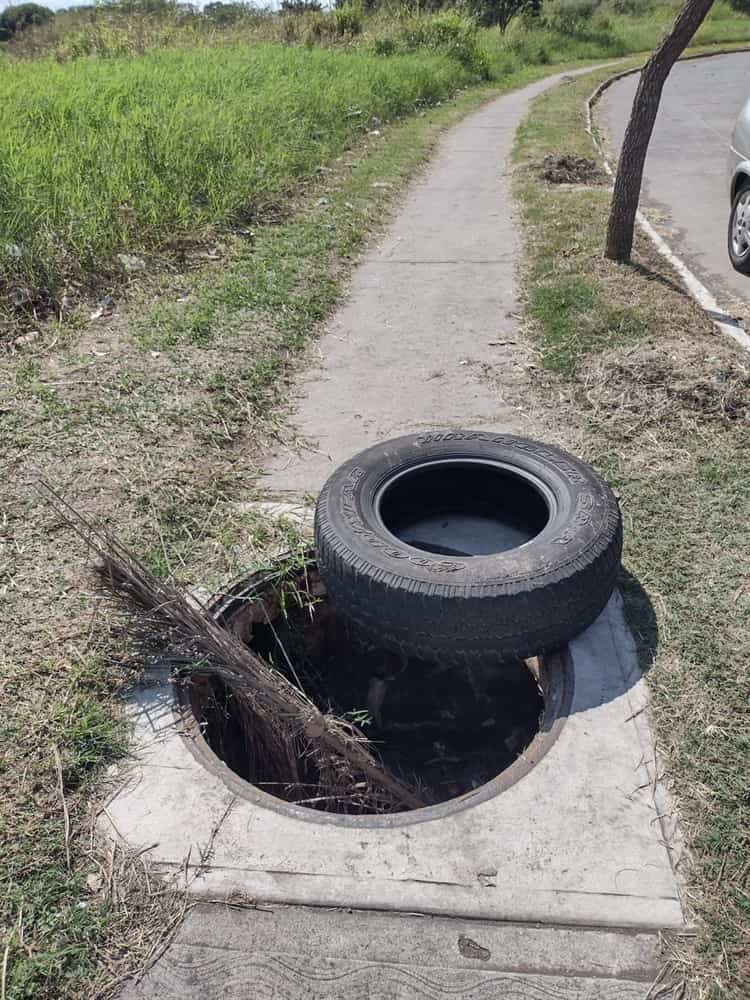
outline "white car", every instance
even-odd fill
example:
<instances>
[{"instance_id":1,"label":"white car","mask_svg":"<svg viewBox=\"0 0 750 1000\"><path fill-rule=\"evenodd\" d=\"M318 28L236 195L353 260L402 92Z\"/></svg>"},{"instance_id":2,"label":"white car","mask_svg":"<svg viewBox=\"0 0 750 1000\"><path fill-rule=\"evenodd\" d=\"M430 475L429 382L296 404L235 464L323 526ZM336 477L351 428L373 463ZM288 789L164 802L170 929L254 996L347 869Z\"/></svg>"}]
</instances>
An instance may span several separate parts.
<instances>
[{"instance_id":1,"label":"white car","mask_svg":"<svg viewBox=\"0 0 750 1000\"><path fill-rule=\"evenodd\" d=\"M742 108L736 121L731 141L728 168L729 189L731 204L728 232L728 248L730 260L735 270L745 274L750 274L750 98Z\"/></svg>"}]
</instances>

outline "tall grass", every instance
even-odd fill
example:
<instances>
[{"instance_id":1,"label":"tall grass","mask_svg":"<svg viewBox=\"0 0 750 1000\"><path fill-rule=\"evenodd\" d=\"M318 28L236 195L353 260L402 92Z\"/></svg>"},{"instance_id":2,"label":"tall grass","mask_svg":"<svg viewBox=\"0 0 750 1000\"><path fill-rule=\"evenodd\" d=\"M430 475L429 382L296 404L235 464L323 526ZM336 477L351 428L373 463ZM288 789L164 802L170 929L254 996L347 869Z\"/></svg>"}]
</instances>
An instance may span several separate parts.
<instances>
[{"instance_id":1,"label":"tall grass","mask_svg":"<svg viewBox=\"0 0 750 1000\"><path fill-rule=\"evenodd\" d=\"M173 9L156 16L107 7L65 14L0 49L0 307L9 297L21 306L58 295L65 283L113 274L117 253L157 251L173 238L249 219L347 146L373 116L389 120L486 78L499 79L527 67L615 57L652 48L675 15L674 3L652 7L644 0L545 0L540 17L517 17L503 35L498 29L480 30L471 18L454 10L422 15L407 7L388 8L366 16L358 6L302 15L275 15L249 11L229 26ZM696 40L699 44L750 40L750 20L718 0Z\"/></svg>"},{"instance_id":2,"label":"tall grass","mask_svg":"<svg viewBox=\"0 0 750 1000\"><path fill-rule=\"evenodd\" d=\"M159 247L175 237L216 225L242 222L283 195L298 178L308 176L344 148L372 117L387 119L413 110L421 102L433 102L476 80L471 69L447 55L427 52L384 59L372 53L260 45L248 47L153 51L135 58L85 59L61 65L49 60L11 64L0 71L0 92L4 112L0 122L0 282L23 281L30 294L53 291L63 282L106 266L117 251L138 252Z\"/></svg>"},{"instance_id":3,"label":"tall grass","mask_svg":"<svg viewBox=\"0 0 750 1000\"><path fill-rule=\"evenodd\" d=\"M493 30L486 32L484 42L492 75L515 71L524 64L552 64L602 58L614 58L652 50L673 21L679 3L661 3L655 5L644 0L610 0L601 4L594 0L546 0L539 18L516 18L503 35ZM717 0L692 44L701 45L750 41L750 18L731 9L725 0ZM617 12L628 8L632 13Z\"/></svg>"},{"instance_id":4,"label":"tall grass","mask_svg":"<svg viewBox=\"0 0 750 1000\"><path fill-rule=\"evenodd\" d=\"M277 14L250 7L226 22L168 5L151 12L115 3L65 11L52 20L19 33L9 45L0 44L0 66L3 51L17 58L49 57L62 61L95 55L110 57L140 54L157 48L230 45L272 42L312 46L355 47L390 53L437 47L463 56L462 44L472 44L469 15L452 10L424 14L409 0L388 0L367 13L357 0L328 12L308 12L304 14ZM550 62L641 52L652 49L673 18L682 0L543 0L540 16L515 16L506 35L494 30L484 32L484 46L498 60L499 67L535 54ZM730 7L728 0L716 0L694 44L747 41L750 34L750 18Z\"/></svg>"}]
</instances>

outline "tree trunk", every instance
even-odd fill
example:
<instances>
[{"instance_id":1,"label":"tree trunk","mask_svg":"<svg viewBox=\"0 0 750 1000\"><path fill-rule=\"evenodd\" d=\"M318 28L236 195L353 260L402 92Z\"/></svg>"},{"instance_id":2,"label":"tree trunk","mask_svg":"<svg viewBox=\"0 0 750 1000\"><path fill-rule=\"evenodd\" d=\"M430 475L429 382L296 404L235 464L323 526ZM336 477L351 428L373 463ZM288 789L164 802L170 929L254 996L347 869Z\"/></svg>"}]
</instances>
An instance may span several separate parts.
<instances>
[{"instance_id":1,"label":"tree trunk","mask_svg":"<svg viewBox=\"0 0 750 1000\"><path fill-rule=\"evenodd\" d=\"M690 41L712 6L713 0L686 0L678 13L672 28L649 59L642 72L622 146L615 181L608 223L605 256L620 262L629 259L632 248L634 228L646 155L657 114L663 86L674 63Z\"/></svg>"}]
</instances>

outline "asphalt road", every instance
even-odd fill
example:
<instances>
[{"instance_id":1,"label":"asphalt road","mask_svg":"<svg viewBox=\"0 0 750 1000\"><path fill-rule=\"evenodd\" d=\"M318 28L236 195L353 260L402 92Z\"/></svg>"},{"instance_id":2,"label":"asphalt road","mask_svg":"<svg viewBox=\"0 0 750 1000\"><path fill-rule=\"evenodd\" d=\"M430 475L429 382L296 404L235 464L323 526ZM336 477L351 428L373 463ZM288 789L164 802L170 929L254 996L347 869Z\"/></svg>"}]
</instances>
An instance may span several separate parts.
<instances>
[{"instance_id":1,"label":"asphalt road","mask_svg":"<svg viewBox=\"0 0 750 1000\"><path fill-rule=\"evenodd\" d=\"M734 271L729 262L726 244L730 205L725 172L730 138L738 111L750 93L750 53L738 53L676 64L666 84L647 158L641 204L650 220L727 310L747 317L750 312L750 278ZM619 150L638 81L637 74L616 83L604 95L597 114L597 124L609 132L612 151Z\"/></svg>"}]
</instances>

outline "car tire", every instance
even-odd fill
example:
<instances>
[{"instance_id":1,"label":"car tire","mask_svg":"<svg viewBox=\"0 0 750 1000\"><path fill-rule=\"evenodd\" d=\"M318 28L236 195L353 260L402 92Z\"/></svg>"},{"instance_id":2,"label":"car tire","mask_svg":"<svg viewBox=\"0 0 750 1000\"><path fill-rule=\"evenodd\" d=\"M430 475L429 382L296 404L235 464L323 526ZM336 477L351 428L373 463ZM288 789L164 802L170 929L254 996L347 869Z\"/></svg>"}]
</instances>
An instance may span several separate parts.
<instances>
[{"instance_id":1,"label":"car tire","mask_svg":"<svg viewBox=\"0 0 750 1000\"><path fill-rule=\"evenodd\" d=\"M742 183L738 189L733 200L728 227L728 249L730 260L734 269L742 274L750 274L750 180Z\"/></svg>"},{"instance_id":2,"label":"car tire","mask_svg":"<svg viewBox=\"0 0 750 1000\"><path fill-rule=\"evenodd\" d=\"M315 512L315 540L318 568L337 609L385 646L408 657L454 663L526 657L559 648L593 622L604 608L616 584L621 555L622 529L618 502L608 485L586 464L558 448L520 437L477 431L439 431L406 436L370 447L338 468L323 487Z\"/></svg>"}]
</instances>

